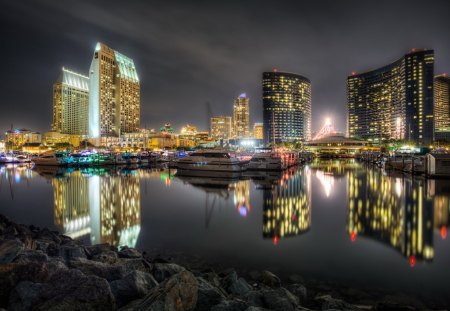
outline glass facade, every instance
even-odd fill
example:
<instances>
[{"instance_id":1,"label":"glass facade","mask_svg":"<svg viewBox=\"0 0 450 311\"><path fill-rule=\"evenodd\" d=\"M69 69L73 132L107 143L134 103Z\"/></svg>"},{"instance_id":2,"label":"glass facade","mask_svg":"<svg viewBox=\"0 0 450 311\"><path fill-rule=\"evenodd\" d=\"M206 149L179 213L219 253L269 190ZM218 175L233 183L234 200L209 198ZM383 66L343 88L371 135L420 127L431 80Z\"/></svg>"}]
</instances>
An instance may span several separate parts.
<instances>
[{"instance_id":1,"label":"glass facade","mask_svg":"<svg viewBox=\"0 0 450 311\"><path fill-rule=\"evenodd\" d=\"M360 138L375 142L380 142L386 140L406 140L413 141L419 144L430 144L433 140L433 90L434 56L433 50L423 50L419 51L413 51L390 65L368 72L360 74L353 74L347 78L348 114L348 133L350 137Z\"/></svg>"},{"instance_id":2,"label":"glass facade","mask_svg":"<svg viewBox=\"0 0 450 311\"><path fill-rule=\"evenodd\" d=\"M311 85L310 80L300 75L275 71L273 72L263 72L263 119L264 137L267 143L276 143L302 141L308 141L311 137Z\"/></svg>"},{"instance_id":3,"label":"glass facade","mask_svg":"<svg viewBox=\"0 0 450 311\"><path fill-rule=\"evenodd\" d=\"M63 67L60 76L53 86L53 114L52 131L64 134L83 135L88 135L88 119L89 97L89 78L74 72L66 69Z\"/></svg>"},{"instance_id":4,"label":"glass facade","mask_svg":"<svg viewBox=\"0 0 450 311\"><path fill-rule=\"evenodd\" d=\"M108 137L118 137L120 133L137 132L140 127L140 84L133 60L99 42L96 47L90 69L90 83L89 112L89 134L91 138Z\"/></svg>"},{"instance_id":5,"label":"glass facade","mask_svg":"<svg viewBox=\"0 0 450 311\"><path fill-rule=\"evenodd\" d=\"M243 138L250 137L249 103L249 99L244 92L239 97L235 99L234 103L233 112L233 136L236 138Z\"/></svg>"},{"instance_id":6,"label":"glass facade","mask_svg":"<svg viewBox=\"0 0 450 311\"><path fill-rule=\"evenodd\" d=\"M211 137L214 139L230 139L232 134L232 121L230 116L219 116L217 117L212 117L211 120Z\"/></svg>"},{"instance_id":7,"label":"glass facade","mask_svg":"<svg viewBox=\"0 0 450 311\"><path fill-rule=\"evenodd\" d=\"M445 75L435 76L434 85L434 119L435 141L450 141L450 78Z\"/></svg>"}]
</instances>

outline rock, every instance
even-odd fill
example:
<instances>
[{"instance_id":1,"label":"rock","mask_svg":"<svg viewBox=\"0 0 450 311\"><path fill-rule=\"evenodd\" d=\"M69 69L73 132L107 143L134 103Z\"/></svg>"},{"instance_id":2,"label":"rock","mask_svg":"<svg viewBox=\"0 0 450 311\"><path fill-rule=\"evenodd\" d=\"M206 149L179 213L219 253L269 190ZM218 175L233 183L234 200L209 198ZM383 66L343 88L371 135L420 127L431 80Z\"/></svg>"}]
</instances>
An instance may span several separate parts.
<instances>
[{"instance_id":1,"label":"rock","mask_svg":"<svg viewBox=\"0 0 450 311\"><path fill-rule=\"evenodd\" d=\"M267 309L259 307L251 306L249 307L244 311L267 311Z\"/></svg>"},{"instance_id":2,"label":"rock","mask_svg":"<svg viewBox=\"0 0 450 311\"><path fill-rule=\"evenodd\" d=\"M119 260L119 258L116 252L109 250L110 251L105 251L101 253L96 254L90 257L92 260L108 264L114 264L118 262Z\"/></svg>"},{"instance_id":3,"label":"rock","mask_svg":"<svg viewBox=\"0 0 450 311\"><path fill-rule=\"evenodd\" d=\"M246 296L247 304L258 307L266 308L270 310L295 310L298 306L298 299L294 295L284 288L279 288L275 289L265 289L258 291L253 291L249 292Z\"/></svg>"},{"instance_id":4,"label":"rock","mask_svg":"<svg viewBox=\"0 0 450 311\"><path fill-rule=\"evenodd\" d=\"M297 274L293 274L288 277L289 282L294 283L299 283L304 284L305 282L304 278L301 276Z\"/></svg>"},{"instance_id":5,"label":"rock","mask_svg":"<svg viewBox=\"0 0 450 311\"><path fill-rule=\"evenodd\" d=\"M140 298L146 295L149 291L151 289L157 286L158 284L151 274L139 271L134 271L129 273L122 279L114 281L110 283L111 290L113 294L116 299L118 306L122 306L126 303L133 300Z\"/></svg>"},{"instance_id":6,"label":"rock","mask_svg":"<svg viewBox=\"0 0 450 311\"><path fill-rule=\"evenodd\" d=\"M140 258L134 259L123 258L119 258L119 259L116 263L116 265L118 265L124 268L126 272L129 272L137 270L144 272L151 273L152 271L152 265L144 259ZM171 274L172 275L176 273Z\"/></svg>"},{"instance_id":7,"label":"rock","mask_svg":"<svg viewBox=\"0 0 450 311\"><path fill-rule=\"evenodd\" d=\"M5 307L8 305L8 301L10 293L21 281L44 282L49 276L47 267L45 263L36 263L33 262L29 263L12 263L0 265L0 307Z\"/></svg>"},{"instance_id":8,"label":"rock","mask_svg":"<svg viewBox=\"0 0 450 311\"><path fill-rule=\"evenodd\" d=\"M180 272L185 270L185 268L176 264L170 263L155 263L153 266L152 273L155 278L158 282L161 282L170 277Z\"/></svg>"},{"instance_id":9,"label":"rock","mask_svg":"<svg viewBox=\"0 0 450 311\"><path fill-rule=\"evenodd\" d=\"M304 305L306 303L307 299L307 291L306 287L300 284L291 284L286 287L286 289L296 297L297 297L300 305Z\"/></svg>"},{"instance_id":10,"label":"rock","mask_svg":"<svg viewBox=\"0 0 450 311\"><path fill-rule=\"evenodd\" d=\"M20 263L39 262L47 262L48 260L48 256L43 251L39 250L25 250L21 252L20 252L14 260L14 262Z\"/></svg>"},{"instance_id":11,"label":"rock","mask_svg":"<svg viewBox=\"0 0 450 311\"><path fill-rule=\"evenodd\" d=\"M319 306L320 306L322 310L328 310L332 309L337 310L355 311L360 310L360 309L340 299L337 299L333 298L329 295L322 295L314 298L315 303Z\"/></svg>"},{"instance_id":12,"label":"rock","mask_svg":"<svg viewBox=\"0 0 450 311\"><path fill-rule=\"evenodd\" d=\"M214 306L218 304L222 301L226 299L225 294L218 288L212 285L203 278L197 278L198 284L198 297L196 306L194 310L197 311L208 311Z\"/></svg>"},{"instance_id":13,"label":"rock","mask_svg":"<svg viewBox=\"0 0 450 311\"><path fill-rule=\"evenodd\" d=\"M89 258L91 258L97 255L99 255L105 253L114 252L114 254L116 254L115 251L116 249L109 244L108 243L104 243L102 244L98 244L89 246L85 246L85 250L88 255Z\"/></svg>"},{"instance_id":14,"label":"rock","mask_svg":"<svg viewBox=\"0 0 450 311\"><path fill-rule=\"evenodd\" d=\"M16 286L11 293L9 301L8 310L30 310L34 306L41 302L40 293L42 289L43 284L39 283L35 283L28 281L23 281Z\"/></svg>"},{"instance_id":15,"label":"rock","mask_svg":"<svg viewBox=\"0 0 450 311\"><path fill-rule=\"evenodd\" d=\"M132 302L119 310L141 310L164 311L174 310L179 311L183 311L192 310L197 303L198 283L194 275L190 272L186 270L174 275L153 289L143 298Z\"/></svg>"},{"instance_id":16,"label":"rock","mask_svg":"<svg viewBox=\"0 0 450 311\"><path fill-rule=\"evenodd\" d=\"M70 269L54 275L49 279L48 283L42 285L39 291L38 304L33 304L33 309L38 310L108 310L115 309L115 301L107 281L96 276L86 276L81 271L74 269ZM16 306L21 303L25 304L25 301L16 301Z\"/></svg>"},{"instance_id":17,"label":"rock","mask_svg":"<svg viewBox=\"0 0 450 311\"><path fill-rule=\"evenodd\" d=\"M142 258L142 254L138 251L136 249L127 247L125 246L120 250L118 254L120 258Z\"/></svg>"},{"instance_id":18,"label":"rock","mask_svg":"<svg viewBox=\"0 0 450 311\"><path fill-rule=\"evenodd\" d=\"M86 254L83 247L74 245L64 245L59 248L59 255L65 259L67 261L72 260L78 258L86 258Z\"/></svg>"},{"instance_id":19,"label":"rock","mask_svg":"<svg viewBox=\"0 0 450 311\"><path fill-rule=\"evenodd\" d=\"M280 287L281 286L281 282L279 278L276 275L269 271L263 271L261 274L260 278L262 283L267 286L274 288Z\"/></svg>"},{"instance_id":20,"label":"rock","mask_svg":"<svg viewBox=\"0 0 450 311\"><path fill-rule=\"evenodd\" d=\"M248 305L244 302L240 300L226 300L215 306L210 309L212 311L245 311L248 307Z\"/></svg>"},{"instance_id":21,"label":"rock","mask_svg":"<svg viewBox=\"0 0 450 311\"><path fill-rule=\"evenodd\" d=\"M0 240L0 264L4 264L11 263L14 259L24 248L24 244L21 242L17 240Z\"/></svg>"},{"instance_id":22,"label":"rock","mask_svg":"<svg viewBox=\"0 0 450 311\"><path fill-rule=\"evenodd\" d=\"M222 288L226 290L227 293L237 296L243 296L251 290L252 290L252 287L242 278L238 278L237 272L233 270L233 271L224 277L221 282Z\"/></svg>"},{"instance_id":23,"label":"rock","mask_svg":"<svg viewBox=\"0 0 450 311\"><path fill-rule=\"evenodd\" d=\"M93 261L83 258L78 258L68 262L68 267L78 269L87 275L94 275L107 280L110 281L121 279L125 276L126 272L125 268L119 265L109 265L104 263Z\"/></svg>"}]
</instances>

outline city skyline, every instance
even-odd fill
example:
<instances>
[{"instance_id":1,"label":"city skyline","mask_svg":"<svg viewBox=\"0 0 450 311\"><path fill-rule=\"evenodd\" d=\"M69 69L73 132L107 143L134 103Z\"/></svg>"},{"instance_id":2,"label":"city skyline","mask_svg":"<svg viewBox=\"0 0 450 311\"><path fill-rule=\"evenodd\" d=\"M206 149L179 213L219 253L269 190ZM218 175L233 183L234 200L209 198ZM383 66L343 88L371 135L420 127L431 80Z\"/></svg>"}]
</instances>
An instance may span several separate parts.
<instances>
[{"instance_id":1,"label":"city skyline","mask_svg":"<svg viewBox=\"0 0 450 311\"><path fill-rule=\"evenodd\" d=\"M325 117L332 117L340 131L346 131L346 116L343 112L346 106L345 78L353 71L362 72L382 66L414 47L435 49L436 59L435 73L439 74L450 69L450 60L444 55L449 55L450 47L445 35L449 22L444 15L445 1L436 1L426 16L422 15L419 2L406 6L399 2L387 7L387 2L372 4L353 3L346 6L323 2L306 5L289 2L282 8L273 11L267 2L258 2L257 8L247 3L239 6L231 3L215 5L172 5L156 2L152 4L132 4L103 12L100 3L81 2L77 7L44 1L39 4L23 2L2 4L2 24L7 44L1 54L11 65L2 72L3 90L12 90L4 95L4 105L12 108L0 116L0 122L6 130L12 124L18 128L29 128L43 132L51 127L51 94L49 88L58 76L58 68L65 66L81 73L87 72L88 66L85 60L89 58L97 41L105 42L135 60L141 79L142 127L156 127L169 120L177 129L187 122L196 124L203 129L208 129L209 121L206 102L211 102L212 115L227 115L229 99L244 91L252 98L250 123L262 122L262 101L260 87L260 73L274 68L306 76L311 79L313 97L312 122L314 131L319 129ZM20 93L13 83L19 76L29 91ZM26 32L29 39L27 47L22 49L23 43L19 40ZM193 14L197 23L178 21ZM175 113L187 104L191 108L182 115ZM162 18L168 11L178 18L166 20ZM237 11L237 20L230 25L229 17ZM139 16L140 11L149 12L152 18ZM238 48L245 42L251 42L247 49ZM28 74L24 75L17 69L26 67ZM271 13L275 17L269 21L264 17ZM383 17L384 25L373 23ZM364 18L369 10L373 13L369 19ZM303 38L297 43L292 42L295 37ZM325 3L330 10L320 10ZM391 36L385 36L387 30L393 31ZM34 57L24 57L30 51ZM354 45L353 38L359 38Z\"/></svg>"}]
</instances>

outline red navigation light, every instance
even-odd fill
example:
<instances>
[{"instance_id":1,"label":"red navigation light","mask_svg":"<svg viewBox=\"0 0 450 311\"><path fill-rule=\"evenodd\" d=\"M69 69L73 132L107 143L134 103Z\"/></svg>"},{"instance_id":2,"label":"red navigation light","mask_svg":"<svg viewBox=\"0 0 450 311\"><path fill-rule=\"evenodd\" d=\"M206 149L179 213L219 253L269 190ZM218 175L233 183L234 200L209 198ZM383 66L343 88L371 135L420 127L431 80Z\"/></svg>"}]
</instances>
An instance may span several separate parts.
<instances>
[{"instance_id":1,"label":"red navigation light","mask_svg":"<svg viewBox=\"0 0 450 311\"><path fill-rule=\"evenodd\" d=\"M412 48L411 51L412 52L416 52L416 48Z\"/></svg>"},{"instance_id":2,"label":"red navigation light","mask_svg":"<svg viewBox=\"0 0 450 311\"><path fill-rule=\"evenodd\" d=\"M442 239L446 239L447 233L447 228L443 225L441 228L441 235Z\"/></svg>"},{"instance_id":3,"label":"red navigation light","mask_svg":"<svg viewBox=\"0 0 450 311\"><path fill-rule=\"evenodd\" d=\"M445 73L444 71L443 76L446 77L447 75L446 71Z\"/></svg>"},{"instance_id":4,"label":"red navigation light","mask_svg":"<svg viewBox=\"0 0 450 311\"><path fill-rule=\"evenodd\" d=\"M279 70L277 68L273 68L273 72L277 72Z\"/></svg>"},{"instance_id":5,"label":"red navigation light","mask_svg":"<svg viewBox=\"0 0 450 311\"><path fill-rule=\"evenodd\" d=\"M278 242L278 237L279 236L275 235L273 240L273 244L276 246Z\"/></svg>"},{"instance_id":6,"label":"red navigation light","mask_svg":"<svg viewBox=\"0 0 450 311\"><path fill-rule=\"evenodd\" d=\"M357 72L356 71L352 71L351 75L352 73L352 77L353 76L357 74Z\"/></svg>"},{"instance_id":7,"label":"red navigation light","mask_svg":"<svg viewBox=\"0 0 450 311\"><path fill-rule=\"evenodd\" d=\"M411 268L412 268L414 267L416 263L416 259L414 255L412 255L411 257L410 255L409 262Z\"/></svg>"},{"instance_id":8,"label":"red navigation light","mask_svg":"<svg viewBox=\"0 0 450 311\"><path fill-rule=\"evenodd\" d=\"M352 231L350 235L350 238L352 242L355 242L356 240L356 232L354 231Z\"/></svg>"}]
</instances>

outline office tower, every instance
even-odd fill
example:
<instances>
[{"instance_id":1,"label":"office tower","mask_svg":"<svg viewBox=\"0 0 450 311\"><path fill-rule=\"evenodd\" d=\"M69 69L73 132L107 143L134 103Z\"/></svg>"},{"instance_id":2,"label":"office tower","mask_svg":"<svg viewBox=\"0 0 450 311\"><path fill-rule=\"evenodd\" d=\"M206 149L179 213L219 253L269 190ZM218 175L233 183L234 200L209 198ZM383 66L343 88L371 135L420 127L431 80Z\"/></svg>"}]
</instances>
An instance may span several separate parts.
<instances>
[{"instance_id":1,"label":"office tower","mask_svg":"<svg viewBox=\"0 0 450 311\"><path fill-rule=\"evenodd\" d=\"M211 120L211 137L214 139L228 139L232 137L232 118L229 116L218 116L216 117L212 117Z\"/></svg>"},{"instance_id":2,"label":"office tower","mask_svg":"<svg viewBox=\"0 0 450 311\"><path fill-rule=\"evenodd\" d=\"M353 74L347 78L348 114L348 133L350 137L362 138L374 142L381 142L387 140L409 140L421 144L430 144L433 140L433 86L434 54L433 50L412 51L393 63L375 70L359 74Z\"/></svg>"},{"instance_id":3,"label":"office tower","mask_svg":"<svg viewBox=\"0 0 450 311\"><path fill-rule=\"evenodd\" d=\"M309 79L297 74L274 71L272 72L263 72L263 116L264 138L267 143L275 143L305 141L310 140L311 134L311 84Z\"/></svg>"},{"instance_id":4,"label":"office tower","mask_svg":"<svg viewBox=\"0 0 450 311\"><path fill-rule=\"evenodd\" d=\"M57 80L53 86L53 114L52 131L64 134L83 135L88 135L88 121L89 99L89 78L85 76L63 68Z\"/></svg>"},{"instance_id":5,"label":"office tower","mask_svg":"<svg viewBox=\"0 0 450 311\"><path fill-rule=\"evenodd\" d=\"M244 138L250 136L249 105L249 99L246 95L246 93L243 93L236 98L234 102L233 113L233 136L236 138Z\"/></svg>"},{"instance_id":6,"label":"office tower","mask_svg":"<svg viewBox=\"0 0 450 311\"><path fill-rule=\"evenodd\" d=\"M434 119L435 141L450 141L450 78L446 75L439 75L434 78Z\"/></svg>"},{"instance_id":7,"label":"office tower","mask_svg":"<svg viewBox=\"0 0 450 311\"><path fill-rule=\"evenodd\" d=\"M254 123L253 132L253 137L256 139L263 139L264 134L263 133L263 123Z\"/></svg>"},{"instance_id":8,"label":"office tower","mask_svg":"<svg viewBox=\"0 0 450 311\"><path fill-rule=\"evenodd\" d=\"M91 138L110 137L116 137L125 132L138 132L140 125L140 83L133 60L101 43L97 43L90 69L90 76L89 117L89 134Z\"/></svg>"}]
</instances>

